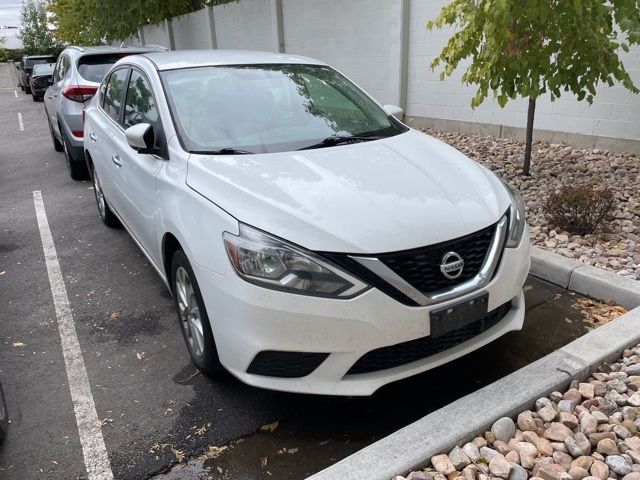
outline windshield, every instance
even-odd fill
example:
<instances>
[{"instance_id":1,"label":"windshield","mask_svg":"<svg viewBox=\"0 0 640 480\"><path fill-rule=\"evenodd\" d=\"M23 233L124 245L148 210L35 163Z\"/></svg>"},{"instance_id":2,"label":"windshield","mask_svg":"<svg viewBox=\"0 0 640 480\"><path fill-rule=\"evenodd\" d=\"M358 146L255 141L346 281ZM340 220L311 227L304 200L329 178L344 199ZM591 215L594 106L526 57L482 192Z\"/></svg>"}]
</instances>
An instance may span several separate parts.
<instances>
[{"instance_id":1,"label":"windshield","mask_svg":"<svg viewBox=\"0 0 640 480\"><path fill-rule=\"evenodd\" d=\"M308 65L241 65L192 68L166 71L161 74L176 126L184 146L190 152L209 153L234 150L245 153L266 153L297 150L315 145L331 137L367 136L371 139L396 135L405 131L405 127L387 114L365 94L345 78L329 67Z\"/></svg>"},{"instance_id":2,"label":"windshield","mask_svg":"<svg viewBox=\"0 0 640 480\"><path fill-rule=\"evenodd\" d=\"M39 75L51 75L53 72L55 65L56 64L42 64L38 65L35 65L33 69L33 74L34 76Z\"/></svg>"}]
</instances>

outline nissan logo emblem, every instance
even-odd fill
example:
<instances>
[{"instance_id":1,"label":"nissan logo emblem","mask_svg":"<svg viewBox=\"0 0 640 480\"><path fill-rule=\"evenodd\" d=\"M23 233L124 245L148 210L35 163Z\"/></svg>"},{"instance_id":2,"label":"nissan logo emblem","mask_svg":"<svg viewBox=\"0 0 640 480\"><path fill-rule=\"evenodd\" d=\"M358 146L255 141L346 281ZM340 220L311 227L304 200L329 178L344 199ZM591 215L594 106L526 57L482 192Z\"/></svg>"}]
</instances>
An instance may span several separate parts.
<instances>
[{"instance_id":1,"label":"nissan logo emblem","mask_svg":"<svg viewBox=\"0 0 640 480\"><path fill-rule=\"evenodd\" d=\"M455 279L459 277L462 273L464 266L464 261L458 253L452 251L447 253L443 256L442 261L440 266L440 270L445 277L449 279Z\"/></svg>"}]
</instances>

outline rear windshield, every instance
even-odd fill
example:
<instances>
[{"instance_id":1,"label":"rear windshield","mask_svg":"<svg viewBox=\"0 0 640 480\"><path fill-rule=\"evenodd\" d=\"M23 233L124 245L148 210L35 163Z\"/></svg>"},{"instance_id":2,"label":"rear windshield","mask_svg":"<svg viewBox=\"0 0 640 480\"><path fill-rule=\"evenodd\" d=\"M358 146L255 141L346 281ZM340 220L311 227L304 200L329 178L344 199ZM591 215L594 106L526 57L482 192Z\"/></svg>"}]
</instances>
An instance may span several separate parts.
<instances>
[{"instance_id":1,"label":"rear windshield","mask_svg":"<svg viewBox=\"0 0 640 480\"><path fill-rule=\"evenodd\" d=\"M106 74L114 63L126 56L138 53L138 52L124 52L120 53L100 54L88 55L81 57L78 61L78 74L84 79L91 82L100 83L104 78Z\"/></svg>"},{"instance_id":2,"label":"rear windshield","mask_svg":"<svg viewBox=\"0 0 640 480\"><path fill-rule=\"evenodd\" d=\"M34 65L39 64L47 64L52 62L56 62L54 57L47 57L45 58L27 58L25 61L25 68L33 68Z\"/></svg>"},{"instance_id":3,"label":"rear windshield","mask_svg":"<svg viewBox=\"0 0 640 480\"><path fill-rule=\"evenodd\" d=\"M55 65L56 64L50 63L46 64L43 64L35 65L33 69L33 74L36 75L51 75L53 72Z\"/></svg>"}]
</instances>

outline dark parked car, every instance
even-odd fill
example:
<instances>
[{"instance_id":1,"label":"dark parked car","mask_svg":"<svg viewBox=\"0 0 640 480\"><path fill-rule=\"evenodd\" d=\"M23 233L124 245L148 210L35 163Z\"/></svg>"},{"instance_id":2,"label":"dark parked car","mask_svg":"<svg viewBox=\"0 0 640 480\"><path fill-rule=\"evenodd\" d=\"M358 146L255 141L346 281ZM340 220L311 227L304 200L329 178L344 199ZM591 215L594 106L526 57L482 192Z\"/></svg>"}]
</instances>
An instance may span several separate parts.
<instances>
[{"instance_id":1,"label":"dark parked car","mask_svg":"<svg viewBox=\"0 0 640 480\"><path fill-rule=\"evenodd\" d=\"M53 72L55 67L55 63L49 63L47 64L38 64L34 65L31 77L30 78L30 87L32 96L34 101L41 99L43 99L45 92L52 81Z\"/></svg>"},{"instance_id":2,"label":"dark parked car","mask_svg":"<svg viewBox=\"0 0 640 480\"><path fill-rule=\"evenodd\" d=\"M6 435L8 426L8 418L6 405L4 396L1 383L0 386L0 444L2 444Z\"/></svg>"},{"instance_id":3,"label":"dark parked car","mask_svg":"<svg viewBox=\"0 0 640 480\"><path fill-rule=\"evenodd\" d=\"M31 94L30 79L34 65L39 64L56 63L56 57L51 55L41 55L39 56L24 56L21 61L16 67L19 71L19 86L26 94Z\"/></svg>"}]
</instances>

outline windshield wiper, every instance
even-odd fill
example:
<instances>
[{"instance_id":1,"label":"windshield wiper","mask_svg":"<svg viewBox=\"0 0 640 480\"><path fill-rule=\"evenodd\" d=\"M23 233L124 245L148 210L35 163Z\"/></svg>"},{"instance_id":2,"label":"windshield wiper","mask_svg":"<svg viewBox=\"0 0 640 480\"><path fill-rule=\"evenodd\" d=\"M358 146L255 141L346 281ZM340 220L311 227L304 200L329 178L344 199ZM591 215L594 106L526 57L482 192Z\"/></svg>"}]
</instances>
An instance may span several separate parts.
<instances>
[{"instance_id":1,"label":"windshield wiper","mask_svg":"<svg viewBox=\"0 0 640 480\"><path fill-rule=\"evenodd\" d=\"M304 147L297 150L305 150L323 148L341 145L364 142L382 139L387 137L376 135L349 135L347 136L333 135L315 144L305 147Z\"/></svg>"},{"instance_id":2,"label":"windshield wiper","mask_svg":"<svg viewBox=\"0 0 640 480\"><path fill-rule=\"evenodd\" d=\"M195 154L210 155L237 155L254 154L255 152L248 151L234 148L221 148L223 149L213 150L191 151L189 152Z\"/></svg>"}]
</instances>

